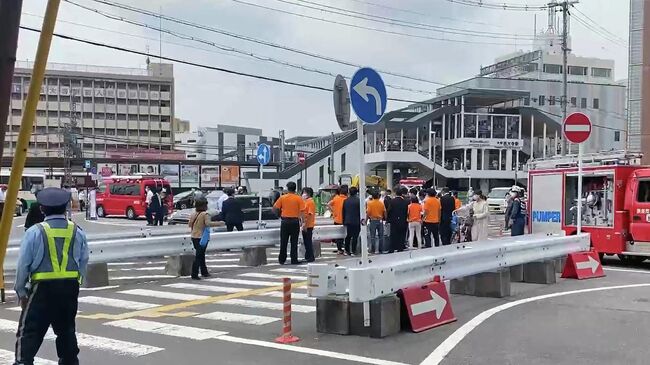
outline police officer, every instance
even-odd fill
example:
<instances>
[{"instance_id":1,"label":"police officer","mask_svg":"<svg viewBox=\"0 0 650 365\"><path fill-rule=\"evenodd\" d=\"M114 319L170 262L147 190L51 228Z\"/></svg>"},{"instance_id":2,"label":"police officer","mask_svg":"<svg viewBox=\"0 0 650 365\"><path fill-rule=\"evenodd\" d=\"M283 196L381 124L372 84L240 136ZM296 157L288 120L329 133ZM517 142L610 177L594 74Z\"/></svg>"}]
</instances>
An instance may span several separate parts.
<instances>
[{"instance_id":1,"label":"police officer","mask_svg":"<svg viewBox=\"0 0 650 365\"><path fill-rule=\"evenodd\" d=\"M50 325L57 337L56 347L60 365L79 365L78 348L75 331L75 319L77 311L79 290L81 279L85 276L88 259L88 249L85 234L76 224L66 219L66 210L71 198L71 193L61 188L46 188L39 193L37 199L45 216L44 222L35 225L26 231L21 244L16 275L15 287L22 309L18 330L14 365L32 365L44 337Z\"/></svg>"}]
</instances>

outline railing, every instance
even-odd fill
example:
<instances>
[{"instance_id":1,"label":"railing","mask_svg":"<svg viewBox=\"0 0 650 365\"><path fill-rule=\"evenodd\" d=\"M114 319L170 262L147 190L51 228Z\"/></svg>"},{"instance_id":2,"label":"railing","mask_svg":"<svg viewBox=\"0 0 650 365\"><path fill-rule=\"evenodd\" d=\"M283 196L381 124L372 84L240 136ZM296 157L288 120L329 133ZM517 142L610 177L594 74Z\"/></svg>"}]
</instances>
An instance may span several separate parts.
<instances>
[{"instance_id":1,"label":"railing","mask_svg":"<svg viewBox=\"0 0 650 365\"><path fill-rule=\"evenodd\" d=\"M90 254L89 263L103 263L136 258L170 256L193 252L193 246L189 234L183 234L152 236L142 238L94 240L88 243ZM280 242L280 228L235 232L212 232L208 251L216 251L230 249L237 249L249 247L257 247L272 246ZM313 240L322 240L339 239L345 237L345 228L341 226L328 226L315 226ZM5 262L5 269L15 269L17 264L19 247L12 247L7 250Z\"/></svg>"},{"instance_id":2,"label":"railing","mask_svg":"<svg viewBox=\"0 0 650 365\"><path fill-rule=\"evenodd\" d=\"M432 282L437 275L443 280L455 279L484 272L531 262L564 256L570 253L589 250L590 246L590 237L587 233L573 236L545 235L531 235L452 245L371 257L366 263L358 259L339 261L334 264L308 264L309 280L309 295L313 297L325 297L331 294L343 295L348 294L350 302L366 302L395 292L401 288Z\"/></svg>"}]
</instances>

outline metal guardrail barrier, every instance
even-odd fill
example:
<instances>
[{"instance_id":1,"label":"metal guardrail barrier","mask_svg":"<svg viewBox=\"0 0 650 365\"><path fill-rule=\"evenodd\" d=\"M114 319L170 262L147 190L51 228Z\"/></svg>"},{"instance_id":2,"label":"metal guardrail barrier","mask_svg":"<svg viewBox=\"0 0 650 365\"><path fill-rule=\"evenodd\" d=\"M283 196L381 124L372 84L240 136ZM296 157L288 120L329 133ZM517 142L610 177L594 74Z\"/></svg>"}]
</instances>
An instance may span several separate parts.
<instances>
[{"instance_id":1,"label":"metal guardrail barrier","mask_svg":"<svg viewBox=\"0 0 650 365\"><path fill-rule=\"evenodd\" d=\"M90 263L102 263L142 257L154 257L178 255L193 252L193 246L187 228L183 234L152 236L141 238L94 240L88 242L90 253ZM279 243L280 233L280 228L253 230L238 232L212 232L207 251L214 251L252 247L274 246ZM314 240L322 240L345 238L345 228L341 226L326 225L314 227ZM15 269L19 252L19 247L12 247L7 250L4 269Z\"/></svg>"},{"instance_id":2,"label":"metal guardrail barrier","mask_svg":"<svg viewBox=\"0 0 650 365\"><path fill-rule=\"evenodd\" d=\"M576 252L590 250L590 234L583 234L571 236L547 235L528 235L492 240L459 244L370 257L366 264L359 259L340 260L335 264L308 264L309 282L309 296L314 297L325 297L331 294L348 295L351 302L366 302L396 292L402 288L432 282L437 275L443 280L455 279L501 268L509 267L526 263L559 257Z\"/></svg>"}]
</instances>

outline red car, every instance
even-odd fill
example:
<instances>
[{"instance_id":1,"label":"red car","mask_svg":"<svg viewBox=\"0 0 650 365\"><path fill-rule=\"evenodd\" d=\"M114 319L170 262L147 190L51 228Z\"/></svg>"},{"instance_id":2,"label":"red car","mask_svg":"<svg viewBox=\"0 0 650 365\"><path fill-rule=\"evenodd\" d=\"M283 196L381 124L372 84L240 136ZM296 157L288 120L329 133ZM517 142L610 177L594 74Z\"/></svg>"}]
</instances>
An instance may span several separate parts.
<instances>
[{"instance_id":1,"label":"red car","mask_svg":"<svg viewBox=\"0 0 650 365\"><path fill-rule=\"evenodd\" d=\"M167 208L167 214L173 213L173 200L172 191L169 182L162 177L152 176L112 176L103 179L99 184L96 198L97 204L97 216L102 217L113 215L123 215L130 219L135 219L140 216L144 216L146 208L146 192L145 187L155 189L160 193L162 192L163 203Z\"/></svg>"}]
</instances>

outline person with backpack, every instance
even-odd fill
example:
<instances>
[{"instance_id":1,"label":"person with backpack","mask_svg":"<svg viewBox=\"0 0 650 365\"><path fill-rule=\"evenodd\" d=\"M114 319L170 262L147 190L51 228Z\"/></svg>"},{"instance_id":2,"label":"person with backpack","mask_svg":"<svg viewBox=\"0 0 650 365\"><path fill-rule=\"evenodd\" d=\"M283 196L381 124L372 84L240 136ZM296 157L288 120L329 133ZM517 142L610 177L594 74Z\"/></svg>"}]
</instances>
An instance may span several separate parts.
<instances>
[{"instance_id":1,"label":"person with backpack","mask_svg":"<svg viewBox=\"0 0 650 365\"><path fill-rule=\"evenodd\" d=\"M213 222L210 215L207 211L208 203L205 198L195 200L195 211L191 216L188 224L191 230L191 240L195 250L195 258L192 266L191 277L194 280L200 280L199 274L199 270L203 278L211 276L208 271L205 259L205 254L209 240L210 230L211 227L224 226L223 222L217 221Z\"/></svg>"}]
</instances>

